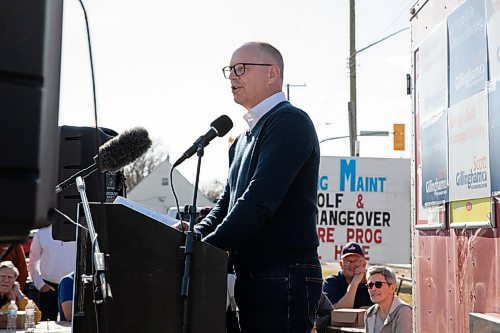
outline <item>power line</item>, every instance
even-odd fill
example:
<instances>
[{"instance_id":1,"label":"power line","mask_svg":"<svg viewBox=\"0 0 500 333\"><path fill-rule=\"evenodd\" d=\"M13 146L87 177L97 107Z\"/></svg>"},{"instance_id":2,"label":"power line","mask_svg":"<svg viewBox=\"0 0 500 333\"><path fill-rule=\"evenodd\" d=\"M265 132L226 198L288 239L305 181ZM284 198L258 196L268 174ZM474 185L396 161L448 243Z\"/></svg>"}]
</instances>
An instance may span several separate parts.
<instances>
[{"instance_id":1,"label":"power line","mask_svg":"<svg viewBox=\"0 0 500 333\"><path fill-rule=\"evenodd\" d=\"M375 37L373 39L377 40L381 38L394 24L394 23L398 21L403 14L408 13L412 5L416 0L409 0L401 9L395 16L393 20ZM392 16L391 14L389 17Z\"/></svg>"},{"instance_id":2,"label":"power line","mask_svg":"<svg viewBox=\"0 0 500 333\"><path fill-rule=\"evenodd\" d=\"M365 47L360 49L360 50L355 51L355 54L358 54L363 51L385 40L402 32L406 30L410 29L409 25L408 27L403 28L377 41L372 43ZM353 56L352 54L351 56Z\"/></svg>"}]
</instances>

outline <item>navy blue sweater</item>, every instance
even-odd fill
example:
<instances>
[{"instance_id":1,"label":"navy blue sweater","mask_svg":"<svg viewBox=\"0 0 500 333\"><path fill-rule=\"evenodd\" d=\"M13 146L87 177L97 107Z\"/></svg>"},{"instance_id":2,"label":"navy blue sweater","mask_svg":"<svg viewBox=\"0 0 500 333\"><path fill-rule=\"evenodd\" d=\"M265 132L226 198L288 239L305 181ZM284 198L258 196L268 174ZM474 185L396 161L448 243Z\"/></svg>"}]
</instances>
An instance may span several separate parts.
<instances>
[{"instance_id":1,"label":"navy blue sweater","mask_svg":"<svg viewBox=\"0 0 500 333\"><path fill-rule=\"evenodd\" d=\"M317 197L317 185L320 156L318 139L313 125L307 114L286 101L280 103L262 117L251 131L240 135L231 146L229 153L230 166L228 179L223 195L209 215L196 226L196 230L202 233L206 242L230 252L237 273L247 273L281 264L288 264L297 262L308 263L318 263L317 248L319 244L316 231Z\"/></svg>"}]
</instances>

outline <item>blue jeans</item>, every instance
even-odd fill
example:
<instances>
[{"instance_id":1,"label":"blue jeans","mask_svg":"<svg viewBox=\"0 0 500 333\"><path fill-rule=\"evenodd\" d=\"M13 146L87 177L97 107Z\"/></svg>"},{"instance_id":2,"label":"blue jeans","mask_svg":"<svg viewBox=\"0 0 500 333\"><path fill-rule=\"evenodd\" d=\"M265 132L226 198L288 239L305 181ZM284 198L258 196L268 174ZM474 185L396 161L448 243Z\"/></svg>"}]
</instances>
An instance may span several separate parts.
<instances>
[{"instance_id":1,"label":"blue jeans","mask_svg":"<svg viewBox=\"0 0 500 333\"><path fill-rule=\"evenodd\" d=\"M282 333L310 333L313 325L322 287L322 279L321 266L317 264L298 264L280 266L242 276L237 276L235 284L235 297L239 312L240 325L242 333L261 333L265 332Z\"/></svg>"}]
</instances>

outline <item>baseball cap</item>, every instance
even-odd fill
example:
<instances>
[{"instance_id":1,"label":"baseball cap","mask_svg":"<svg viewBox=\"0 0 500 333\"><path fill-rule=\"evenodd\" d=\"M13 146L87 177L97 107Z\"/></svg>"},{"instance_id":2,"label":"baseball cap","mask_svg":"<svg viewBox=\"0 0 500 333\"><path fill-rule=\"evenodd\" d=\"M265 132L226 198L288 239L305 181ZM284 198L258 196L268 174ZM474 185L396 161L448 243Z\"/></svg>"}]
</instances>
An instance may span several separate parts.
<instances>
[{"instance_id":1,"label":"baseball cap","mask_svg":"<svg viewBox=\"0 0 500 333\"><path fill-rule=\"evenodd\" d=\"M363 257L364 259L364 253L360 245L354 242L350 242L345 244L342 250L342 254L341 259L342 259L350 255L354 255L359 257Z\"/></svg>"}]
</instances>

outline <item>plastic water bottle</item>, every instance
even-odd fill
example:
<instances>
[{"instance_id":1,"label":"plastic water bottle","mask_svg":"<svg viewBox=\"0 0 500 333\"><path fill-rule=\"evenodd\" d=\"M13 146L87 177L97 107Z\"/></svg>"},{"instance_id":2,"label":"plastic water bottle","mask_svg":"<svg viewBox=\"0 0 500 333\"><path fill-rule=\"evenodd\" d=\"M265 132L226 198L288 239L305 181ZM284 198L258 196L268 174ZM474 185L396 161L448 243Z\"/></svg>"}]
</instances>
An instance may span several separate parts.
<instances>
[{"instance_id":1,"label":"plastic water bottle","mask_svg":"<svg viewBox=\"0 0 500 333\"><path fill-rule=\"evenodd\" d=\"M25 332L34 332L35 328L35 306L32 300L28 300L28 303L25 308Z\"/></svg>"},{"instance_id":2,"label":"plastic water bottle","mask_svg":"<svg viewBox=\"0 0 500 333\"><path fill-rule=\"evenodd\" d=\"M16 331L17 325L17 314L18 308L16 304L15 300L11 300L11 301L8 307L7 316L7 330L10 331Z\"/></svg>"}]
</instances>

